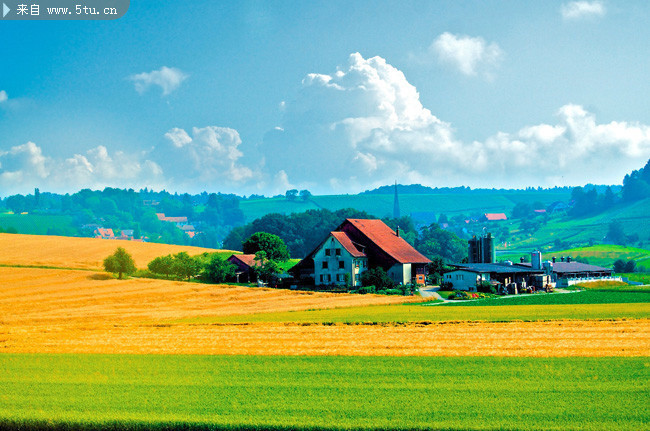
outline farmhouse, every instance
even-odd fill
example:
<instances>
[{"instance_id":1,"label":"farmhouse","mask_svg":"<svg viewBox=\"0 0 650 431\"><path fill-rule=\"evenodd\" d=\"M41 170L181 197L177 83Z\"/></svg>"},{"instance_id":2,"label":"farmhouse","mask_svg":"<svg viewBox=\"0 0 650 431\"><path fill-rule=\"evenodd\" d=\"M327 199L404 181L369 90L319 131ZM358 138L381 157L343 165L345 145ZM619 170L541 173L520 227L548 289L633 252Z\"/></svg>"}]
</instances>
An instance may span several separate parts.
<instances>
[{"instance_id":1,"label":"farmhouse","mask_svg":"<svg viewBox=\"0 0 650 431\"><path fill-rule=\"evenodd\" d=\"M304 282L312 280L315 285L327 285L331 284L361 286L361 274L369 268L382 267L392 280L399 284L425 284L426 266L431 261L417 251L399 235L399 227L396 233L380 220L368 219L347 219L333 231L306 257L290 270L294 277Z\"/></svg>"},{"instance_id":2,"label":"farmhouse","mask_svg":"<svg viewBox=\"0 0 650 431\"><path fill-rule=\"evenodd\" d=\"M255 260L255 254L233 254L226 260L236 266L235 273L236 271L237 282L247 283L251 281L255 278L254 271L253 267L260 266L260 262Z\"/></svg>"}]
</instances>

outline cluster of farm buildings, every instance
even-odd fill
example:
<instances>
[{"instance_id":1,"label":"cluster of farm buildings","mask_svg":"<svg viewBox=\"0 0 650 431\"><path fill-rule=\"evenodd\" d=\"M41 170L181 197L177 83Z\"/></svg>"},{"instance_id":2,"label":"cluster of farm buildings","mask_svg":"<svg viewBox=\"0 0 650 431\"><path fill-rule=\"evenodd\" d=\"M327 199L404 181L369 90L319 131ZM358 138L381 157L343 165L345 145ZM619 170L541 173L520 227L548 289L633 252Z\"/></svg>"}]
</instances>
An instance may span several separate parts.
<instances>
[{"instance_id":1,"label":"cluster of farm buildings","mask_svg":"<svg viewBox=\"0 0 650 431\"><path fill-rule=\"evenodd\" d=\"M394 282L403 285L407 284L422 285L426 283L427 269L430 260L419 252L400 236L399 227L394 231L380 220L368 219L347 219L333 231L310 253L289 271L295 283L323 286L361 286L361 276L367 269L381 267ZM449 283L454 289L474 291L479 283L486 282L505 292L513 293L567 286L585 281L617 279L611 269L573 261L570 257L543 261L541 251L531 252L531 262L524 262L524 257L517 264L509 261L497 264L493 238L488 234L480 238L473 237L469 242L468 263L451 264L454 270L444 275L444 282ZM257 263L254 255L232 255L228 260L237 266L238 282L251 280L252 269Z\"/></svg>"}]
</instances>

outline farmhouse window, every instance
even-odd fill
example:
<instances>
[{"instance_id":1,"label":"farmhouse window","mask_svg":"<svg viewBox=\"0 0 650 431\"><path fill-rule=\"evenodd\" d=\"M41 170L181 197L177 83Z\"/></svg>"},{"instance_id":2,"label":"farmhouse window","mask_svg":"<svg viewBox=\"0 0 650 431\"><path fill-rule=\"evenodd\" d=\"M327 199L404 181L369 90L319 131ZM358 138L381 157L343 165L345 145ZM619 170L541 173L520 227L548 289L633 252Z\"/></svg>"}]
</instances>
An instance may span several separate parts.
<instances>
[{"instance_id":1,"label":"farmhouse window","mask_svg":"<svg viewBox=\"0 0 650 431\"><path fill-rule=\"evenodd\" d=\"M337 280L338 282L343 281L343 275L341 274L337 274Z\"/></svg>"},{"instance_id":2,"label":"farmhouse window","mask_svg":"<svg viewBox=\"0 0 650 431\"><path fill-rule=\"evenodd\" d=\"M325 254L326 256L330 256L331 254L331 249L325 249Z\"/></svg>"},{"instance_id":3,"label":"farmhouse window","mask_svg":"<svg viewBox=\"0 0 650 431\"><path fill-rule=\"evenodd\" d=\"M335 250L335 254L336 256L340 256L341 254L341 250L340 248L336 248Z\"/></svg>"},{"instance_id":4,"label":"farmhouse window","mask_svg":"<svg viewBox=\"0 0 650 431\"><path fill-rule=\"evenodd\" d=\"M339 269L344 269L345 267L345 262L343 261L339 261Z\"/></svg>"},{"instance_id":5,"label":"farmhouse window","mask_svg":"<svg viewBox=\"0 0 650 431\"><path fill-rule=\"evenodd\" d=\"M322 269L328 269L328 263L327 261L323 261L322 264Z\"/></svg>"},{"instance_id":6,"label":"farmhouse window","mask_svg":"<svg viewBox=\"0 0 650 431\"><path fill-rule=\"evenodd\" d=\"M323 283L324 281L324 275L322 274L320 274L320 282Z\"/></svg>"},{"instance_id":7,"label":"farmhouse window","mask_svg":"<svg viewBox=\"0 0 650 431\"><path fill-rule=\"evenodd\" d=\"M331 275L329 274L327 274L327 281L330 282L331 282Z\"/></svg>"},{"instance_id":8,"label":"farmhouse window","mask_svg":"<svg viewBox=\"0 0 650 431\"><path fill-rule=\"evenodd\" d=\"M357 270L360 266L359 261L355 261L355 268L357 268Z\"/></svg>"}]
</instances>

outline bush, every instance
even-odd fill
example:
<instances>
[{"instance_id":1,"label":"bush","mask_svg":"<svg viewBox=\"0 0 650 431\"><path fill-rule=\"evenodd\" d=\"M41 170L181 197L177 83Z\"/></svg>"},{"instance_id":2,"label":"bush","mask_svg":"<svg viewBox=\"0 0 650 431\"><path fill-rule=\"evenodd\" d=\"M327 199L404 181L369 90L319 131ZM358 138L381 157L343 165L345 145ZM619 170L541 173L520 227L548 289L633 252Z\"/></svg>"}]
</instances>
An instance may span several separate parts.
<instances>
[{"instance_id":1,"label":"bush","mask_svg":"<svg viewBox=\"0 0 650 431\"><path fill-rule=\"evenodd\" d=\"M385 289L385 294L390 295L405 295L404 290L400 289L387 289L386 291Z\"/></svg>"},{"instance_id":2,"label":"bush","mask_svg":"<svg viewBox=\"0 0 650 431\"><path fill-rule=\"evenodd\" d=\"M381 289L387 289L394 288L395 284L381 267L376 267L378 268L369 269L361 274L361 282L363 286L376 286Z\"/></svg>"},{"instance_id":3,"label":"bush","mask_svg":"<svg viewBox=\"0 0 650 431\"><path fill-rule=\"evenodd\" d=\"M440 285L439 290L442 291L452 291L453 289L453 284L450 282L442 282Z\"/></svg>"},{"instance_id":4,"label":"bush","mask_svg":"<svg viewBox=\"0 0 650 431\"><path fill-rule=\"evenodd\" d=\"M122 279L124 274L131 274L135 272L137 268L131 255L122 247L118 247L113 254L104 259L103 264L106 271L109 272L118 274L118 278Z\"/></svg>"},{"instance_id":5,"label":"bush","mask_svg":"<svg viewBox=\"0 0 650 431\"><path fill-rule=\"evenodd\" d=\"M375 293L376 289L374 285L370 285L372 286L365 286L359 287L356 291L356 293L363 294L368 294Z\"/></svg>"},{"instance_id":6,"label":"bush","mask_svg":"<svg viewBox=\"0 0 650 431\"><path fill-rule=\"evenodd\" d=\"M497 290L490 282L486 281L482 281L479 283L477 283L476 288L477 292L487 293L496 294Z\"/></svg>"}]
</instances>

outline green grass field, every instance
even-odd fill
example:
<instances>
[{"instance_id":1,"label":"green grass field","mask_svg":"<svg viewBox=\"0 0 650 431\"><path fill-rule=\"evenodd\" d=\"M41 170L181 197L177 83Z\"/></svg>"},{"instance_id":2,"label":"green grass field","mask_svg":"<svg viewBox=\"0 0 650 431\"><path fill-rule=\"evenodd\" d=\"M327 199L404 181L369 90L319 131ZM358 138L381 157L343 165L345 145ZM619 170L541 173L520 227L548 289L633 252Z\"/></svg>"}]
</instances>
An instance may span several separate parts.
<instances>
[{"instance_id":1,"label":"green grass field","mask_svg":"<svg viewBox=\"0 0 650 431\"><path fill-rule=\"evenodd\" d=\"M650 198L627 205L619 205L609 210L594 216L574 219L562 218L552 218L547 224L543 226L532 236L510 242L510 247L517 249L527 249L532 247L547 248L552 247L555 240L558 239L575 244L586 244L590 241L597 243L601 242L607 233L609 224L612 220L619 220L625 233L629 235L637 233L642 241L647 242L650 237ZM511 227L511 231L516 230Z\"/></svg>"},{"instance_id":2,"label":"green grass field","mask_svg":"<svg viewBox=\"0 0 650 431\"><path fill-rule=\"evenodd\" d=\"M495 322L518 321L537 321L567 319L603 319L646 318L650 317L650 303L634 303L562 304L530 305L491 305L479 307L473 306L463 306L425 305L414 304L406 305L387 305L287 312L264 313L228 316L211 316L179 320L186 323L233 323L256 322L343 323L372 323L440 321L486 321Z\"/></svg>"},{"instance_id":3,"label":"green grass field","mask_svg":"<svg viewBox=\"0 0 650 431\"><path fill-rule=\"evenodd\" d=\"M635 260L638 265L646 265L650 268L650 250L636 247L629 247L618 245L595 245L586 247L577 247L565 250L547 252L543 254L543 260L550 260L554 255L558 260L562 256L572 256L574 259L579 256L586 258L590 264L607 267L612 267L613 263L618 259L627 260ZM518 263L521 253L505 253L503 252L498 255L498 260L510 260Z\"/></svg>"},{"instance_id":4,"label":"green grass field","mask_svg":"<svg viewBox=\"0 0 650 431\"><path fill-rule=\"evenodd\" d=\"M84 429L84 425L101 428L103 424L119 423L118 429L170 429L175 427L205 429L375 429L528 429L645 430L650 422L648 381L650 366L647 358L532 358L474 357L293 357L259 356L107 355L0 354L0 429L25 429L24 425L31 422L32 428Z\"/></svg>"},{"instance_id":5,"label":"green grass field","mask_svg":"<svg viewBox=\"0 0 650 431\"><path fill-rule=\"evenodd\" d=\"M77 234L77 229L73 227L72 218L68 216L54 215L13 214L4 213L0 215L0 226L4 229L11 227L15 228L19 233L24 234L46 235L49 229L53 229L57 230L57 235L63 235L72 236Z\"/></svg>"},{"instance_id":6,"label":"green grass field","mask_svg":"<svg viewBox=\"0 0 650 431\"><path fill-rule=\"evenodd\" d=\"M636 289L632 286L625 286L628 290L613 288L613 291L609 291L587 290L568 293L521 295L501 298L493 298L476 301L459 301L451 303L447 303L441 306L501 306L524 305L548 305L567 304L571 305L586 304L613 304L636 303L646 303L650 304L650 289L646 288L642 289Z\"/></svg>"}]
</instances>

